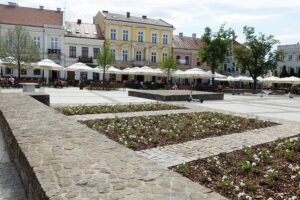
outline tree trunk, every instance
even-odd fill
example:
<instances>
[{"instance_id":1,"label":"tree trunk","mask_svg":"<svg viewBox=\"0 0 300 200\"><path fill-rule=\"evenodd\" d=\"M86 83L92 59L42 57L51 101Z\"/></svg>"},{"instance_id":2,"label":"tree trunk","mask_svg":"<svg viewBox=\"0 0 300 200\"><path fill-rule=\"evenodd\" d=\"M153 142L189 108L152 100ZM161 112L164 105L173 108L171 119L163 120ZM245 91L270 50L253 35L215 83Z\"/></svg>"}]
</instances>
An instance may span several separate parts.
<instances>
[{"instance_id":1,"label":"tree trunk","mask_svg":"<svg viewBox=\"0 0 300 200\"><path fill-rule=\"evenodd\" d=\"M255 77L254 82L254 89L256 92L257 88L257 79Z\"/></svg>"},{"instance_id":2,"label":"tree trunk","mask_svg":"<svg viewBox=\"0 0 300 200\"><path fill-rule=\"evenodd\" d=\"M20 65L18 65L18 79L20 79L21 69Z\"/></svg>"},{"instance_id":3,"label":"tree trunk","mask_svg":"<svg viewBox=\"0 0 300 200\"><path fill-rule=\"evenodd\" d=\"M212 64L212 66L211 70L212 74L215 74L215 66L214 65L216 64ZM216 78L212 77L212 85L215 86L215 79Z\"/></svg>"}]
</instances>

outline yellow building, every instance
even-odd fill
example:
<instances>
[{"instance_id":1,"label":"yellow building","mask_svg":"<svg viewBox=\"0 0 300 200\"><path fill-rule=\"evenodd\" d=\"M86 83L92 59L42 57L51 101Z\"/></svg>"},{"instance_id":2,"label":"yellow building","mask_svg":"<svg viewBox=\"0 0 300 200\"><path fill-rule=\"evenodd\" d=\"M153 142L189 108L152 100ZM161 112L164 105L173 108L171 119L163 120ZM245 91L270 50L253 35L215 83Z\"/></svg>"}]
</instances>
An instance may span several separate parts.
<instances>
[{"instance_id":1,"label":"yellow building","mask_svg":"<svg viewBox=\"0 0 300 200\"><path fill-rule=\"evenodd\" d=\"M161 19L151 19L146 16L138 17L132 16L127 11L126 15L111 13L107 11L98 12L94 19L94 24L99 24L102 31L103 31L105 38L110 44L111 50L115 55L116 61L114 65L118 67L148 66L153 67L160 67L163 59L165 57L172 51L172 40L174 27Z\"/></svg>"}]
</instances>

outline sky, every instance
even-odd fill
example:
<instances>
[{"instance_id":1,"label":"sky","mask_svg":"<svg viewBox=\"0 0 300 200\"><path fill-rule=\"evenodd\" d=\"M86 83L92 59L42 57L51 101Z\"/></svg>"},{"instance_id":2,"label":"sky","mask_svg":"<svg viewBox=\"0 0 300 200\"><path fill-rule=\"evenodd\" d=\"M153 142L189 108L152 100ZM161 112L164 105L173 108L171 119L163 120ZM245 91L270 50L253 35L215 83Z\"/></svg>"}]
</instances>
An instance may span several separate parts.
<instances>
[{"instance_id":1,"label":"sky","mask_svg":"<svg viewBox=\"0 0 300 200\"><path fill-rule=\"evenodd\" d=\"M41 4L47 9L51 9L62 8L65 12L65 19L68 21L76 21L80 19L87 23L92 23L93 16L99 11L106 10L110 12L124 14L130 11L132 16L138 16L147 15L147 17L157 19L163 19L175 27L174 35L182 31L185 36L190 36L195 32L199 38L203 33L205 27L209 26L213 31L217 31L222 24L226 23L227 28L233 28L238 36L237 41L244 43L243 28L245 25L254 27L257 33L261 32L268 35L274 35L275 39L279 40L281 45L288 44L294 44L300 41L300 25L299 21L300 9L300 0L9 0L17 3L21 6L38 8ZM0 0L1 4L7 4L7 1Z\"/></svg>"}]
</instances>

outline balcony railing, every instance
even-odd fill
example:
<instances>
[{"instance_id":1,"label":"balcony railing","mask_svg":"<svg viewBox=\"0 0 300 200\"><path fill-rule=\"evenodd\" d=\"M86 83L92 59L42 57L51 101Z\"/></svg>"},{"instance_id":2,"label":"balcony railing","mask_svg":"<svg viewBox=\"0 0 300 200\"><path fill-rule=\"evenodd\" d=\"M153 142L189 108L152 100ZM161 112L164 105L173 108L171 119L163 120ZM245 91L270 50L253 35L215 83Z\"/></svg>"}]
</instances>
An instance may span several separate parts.
<instances>
[{"instance_id":1,"label":"balcony railing","mask_svg":"<svg viewBox=\"0 0 300 200\"><path fill-rule=\"evenodd\" d=\"M137 60L133 61L133 64L136 66L142 66L149 65L149 61L135 61Z\"/></svg>"},{"instance_id":2,"label":"balcony railing","mask_svg":"<svg viewBox=\"0 0 300 200\"><path fill-rule=\"evenodd\" d=\"M79 56L78 58L78 62L87 63L93 63L93 58L91 57Z\"/></svg>"},{"instance_id":3,"label":"balcony railing","mask_svg":"<svg viewBox=\"0 0 300 200\"><path fill-rule=\"evenodd\" d=\"M61 54L61 50L59 49L48 49L48 54L53 54L60 55Z\"/></svg>"},{"instance_id":4,"label":"balcony railing","mask_svg":"<svg viewBox=\"0 0 300 200\"><path fill-rule=\"evenodd\" d=\"M114 64L117 65L128 65L128 66L132 65L132 62L131 61L127 61L118 60L114 61Z\"/></svg>"}]
</instances>

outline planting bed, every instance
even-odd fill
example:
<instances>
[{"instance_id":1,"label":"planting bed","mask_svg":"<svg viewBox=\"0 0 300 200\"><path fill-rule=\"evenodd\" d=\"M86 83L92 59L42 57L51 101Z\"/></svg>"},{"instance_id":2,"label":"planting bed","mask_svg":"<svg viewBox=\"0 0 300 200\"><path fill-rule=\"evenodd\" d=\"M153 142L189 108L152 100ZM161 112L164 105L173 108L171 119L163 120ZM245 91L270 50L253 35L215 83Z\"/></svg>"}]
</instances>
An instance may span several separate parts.
<instances>
[{"instance_id":1,"label":"planting bed","mask_svg":"<svg viewBox=\"0 0 300 200\"><path fill-rule=\"evenodd\" d=\"M54 108L57 110L62 113L66 115L78 115L91 114L112 113L131 112L146 111L167 110L185 109L184 107L180 106L173 105L167 104L157 104L151 103L153 104L139 104L119 105L115 105L111 106L107 105L95 106L78 106L62 107Z\"/></svg>"},{"instance_id":2,"label":"planting bed","mask_svg":"<svg viewBox=\"0 0 300 200\"><path fill-rule=\"evenodd\" d=\"M252 199L271 200L293 200L300 199L300 140L299 135L297 137L281 140L271 143L256 146L252 148L246 148L230 153L211 157L179 165L171 168L175 171L190 179L216 191L230 199L237 199L248 200Z\"/></svg>"},{"instance_id":3,"label":"planting bed","mask_svg":"<svg viewBox=\"0 0 300 200\"><path fill-rule=\"evenodd\" d=\"M180 143L204 138L217 136L241 132L248 130L262 128L274 125L277 125L274 123L261 121L256 119L250 119L217 113L207 112L201 112L199 113L191 113L166 115L146 116L130 118L117 118L111 119L93 120L82 122L92 129L96 130L100 133L106 134L110 138L134 150L141 150L161 146Z\"/></svg>"}]
</instances>

